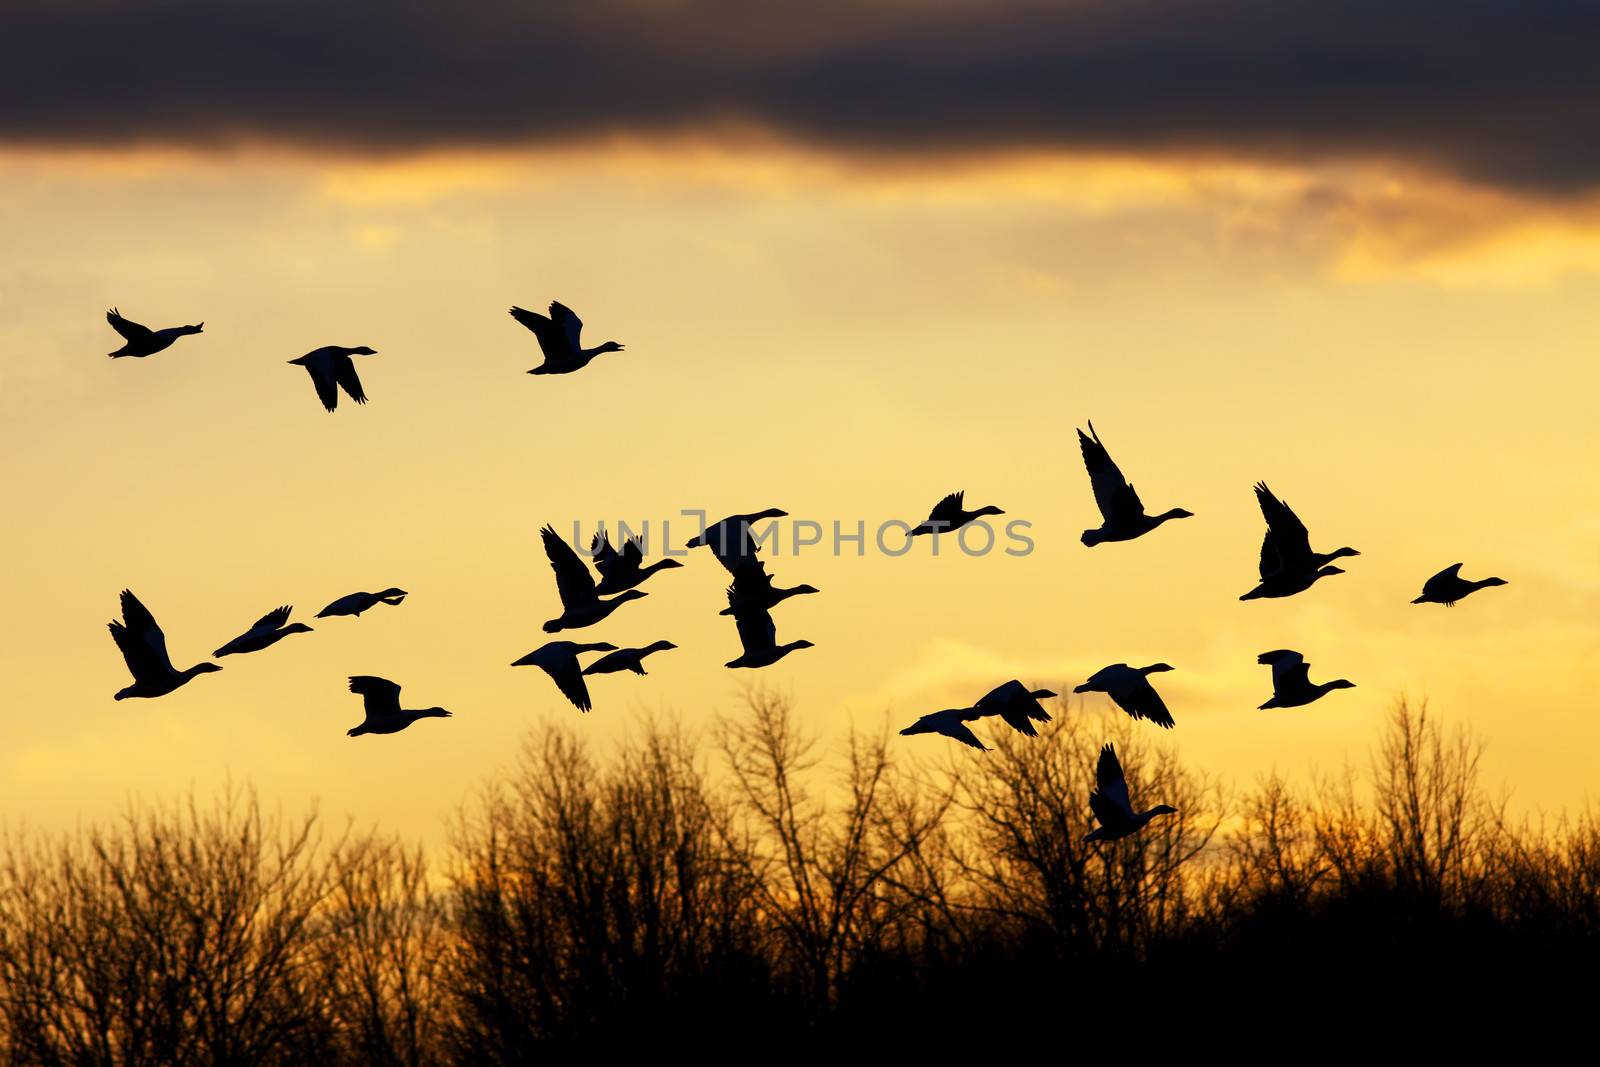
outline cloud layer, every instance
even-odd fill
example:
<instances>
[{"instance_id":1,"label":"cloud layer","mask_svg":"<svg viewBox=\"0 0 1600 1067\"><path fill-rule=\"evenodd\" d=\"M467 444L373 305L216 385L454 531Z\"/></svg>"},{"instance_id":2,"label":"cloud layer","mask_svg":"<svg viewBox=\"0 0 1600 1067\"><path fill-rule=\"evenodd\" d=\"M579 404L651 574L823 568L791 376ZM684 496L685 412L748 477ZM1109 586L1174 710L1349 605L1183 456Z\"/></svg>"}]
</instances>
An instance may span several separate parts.
<instances>
[{"instance_id":1,"label":"cloud layer","mask_svg":"<svg viewBox=\"0 0 1600 1067\"><path fill-rule=\"evenodd\" d=\"M0 144L59 146L280 144L361 153L552 143L600 136L752 128L810 147L856 153L976 153L1032 149L1194 153L1300 161L1379 158L1431 168L1474 182L1556 195L1586 191L1599 182L1600 7L1549 0L962 0L750 3L746 0L555 0L541 4L486 1L346 0L334 4L287 0L0 0L0 36L10 47L0 75Z\"/></svg>"}]
</instances>

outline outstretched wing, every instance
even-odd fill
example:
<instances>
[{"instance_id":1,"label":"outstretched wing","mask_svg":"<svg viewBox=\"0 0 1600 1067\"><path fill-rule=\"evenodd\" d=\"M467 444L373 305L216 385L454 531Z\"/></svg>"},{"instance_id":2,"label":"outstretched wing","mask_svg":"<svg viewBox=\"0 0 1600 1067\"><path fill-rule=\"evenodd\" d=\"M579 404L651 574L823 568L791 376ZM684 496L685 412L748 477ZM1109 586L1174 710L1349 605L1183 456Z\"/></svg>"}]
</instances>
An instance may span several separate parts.
<instances>
[{"instance_id":1,"label":"outstretched wing","mask_svg":"<svg viewBox=\"0 0 1600 1067\"><path fill-rule=\"evenodd\" d=\"M1312 557L1307 528L1290 508L1272 493L1262 481L1255 486L1257 500L1268 527L1268 534L1263 543L1261 558L1261 575L1264 580L1278 570L1302 570L1311 567Z\"/></svg>"},{"instance_id":2,"label":"outstretched wing","mask_svg":"<svg viewBox=\"0 0 1600 1067\"><path fill-rule=\"evenodd\" d=\"M564 608L569 610L592 603L598 599L594 579L575 552L552 527L547 525L540 531L544 549L554 572L559 596Z\"/></svg>"},{"instance_id":3,"label":"outstretched wing","mask_svg":"<svg viewBox=\"0 0 1600 1067\"><path fill-rule=\"evenodd\" d=\"M310 361L304 365L314 384L318 396L327 411L332 412L336 410L338 399L337 388L332 371L325 361Z\"/></svg>"},{"instance_id":4,"label":"outstretched wing","mask_svg":"<svg viewBox=\"0 0 1600 1067\"><path fill-rule=\"evenodd\" d=\"M374 676L350 676L348 690L363 697L364 707L368 716L377 716L398 713L401 687L389 680Z\"/></svg>"},{"instance_id":5,"label":"outstretched wing","mask_svg":"<svg viewBox=\"0 0 1600 1067\"><path fill-rule=\"evenodd\" d=\"M596 570L604 577L608 576L621 560L621 556L610 544L608 535L602 531L595 534L590 542L590 549Z\"/></svg>"},{"instance_id":6,"label":"outstretched wing","mask_svg":"<svg viewBox=\"0 0 1600 1067\"><path fill-rule=\"evenodd\" d=\"M931 524L942 524L941 532L947 531L953 528L959 523L964 512L964 491L958 491L949 494L938 502L930 511L927 522Z\"/></svg>"},{"instance_id":7,"label":"outstretched wing","mask_svg":"<svg viewBox=\"0 0 1600 1067\"><path fill-rule=\"evenodd\" d=\"M116 308L107 311L107 320L111 327L125 339L130 342L147 339L152 335L153 331L142 325L122 317Z\"/></svg>"},{"instance_id":8,"label":"outstretched wing","mask_svg":"<svg viewBox=\"0 0 1600 1067\"><path fill-rule=\"evenodd\" d=\"M1141 677L1125 690L1111 694L1113 700L1133 719L1147 719L1165 728L1174 728L1175 721L1160 695L1146 678Z\"/></svg>"},{"instance_id":9,"label":"outstretched wing","mask_svg":"<svg viewBox=\"0 0 1600 1067\"><path fill-rule=\"evenodd\" d=\"M265 615L252 625L250 629L279 629L286 624L292 611L292 607L286 605L275 609Z\"/></svg>"},{"instance_id":10,"label":"outstretched wing","mask_svg":"<svg viewBox=\"0 0 1600 1067\"><path fill-rule=\"evenodd\" d=\"M1099 439L1090 421L1088 436L1079 429L1078 437L1084 462L1089 475L1097 506L1107 523L1113 523L1143 513L1143 505L1134 489L1127 481Z\"/></svg>"},{"instance_id":11,"label":"outstretched wing","mask_svg":"<svg viewBox=\"0 0 1600 1067\"><path fill-rule=\"evenodd\" d=\"M559 328L573 352L581 351L580 338L583 323L572 310L559 302L553 301L550 306L550 317L555 326Z\"/></svg>"},{"instance_id":12,"label":"outstretched wing","mask_svg":"<svg viewBox=\"0 0 1600 1067\"><path fill-rule=\"evenodd\" d=\"M623 546L621 553L629 568L637 570L642 562L642 551L637 539L629 538Z\"/></svg>"},{"instance_id":13,"label":"outstretched wing","mask_svg":"<svg viewBox=\"0 0 1600 1067\"><path fill-rule=\"evenodd\" d=\"M733 570L733 583L727 588L731 607L736 600L750 600L760 602L772 589L772 579L765 569L764 563L758 557L750 556L739 562Z\"/></svg>"},{"instance_id":14,"label":"outstretched wing","mask_svg":"<svg viewBox=\"0 0 1600 1067\"><path fill-rule=\"evenodd\" d=\"M554 663L547 662L539 664L564 696L578 709L585 712L592 709L591 699L582 676L582 671L575 654L571 654Z\"/></svg>"},{"instance_id":15,"label":"outstretched wing","mask_svg":"<svg viewBox=\"0 0 1600 1067\"><path fill-rule=\"evenodd\" d=\"M1101 749L1096 768L1096 793L1091 795L1090 801L1092 809L1103 824L1108 821L1095 804L1095 794L1107 801L1117 809L1117 814L1125 821L1131 819L1133 814L1123 770L1112 744L1108 743Z\"/></svg>"},{"instance_id":16,"label":"outstretched wing","mask_svg":"<svg viewBox=\"0 0 1600 1067\"><path fill-rule=\"evenodd\" d=\"M534 334L547 361L558 362L570 359L573 353L561 328L545 316L514 306L508 311L514 319Z\"/></svg>"},{"instance_id":17,"label":"outstretched wing","mask_svg":"<svg viewBox=\"0 0 1600 1067\"><path fill-rule=\"evenodd\" d=\"M130 590L124 590L121 595L123 622L110 622L109 627L130 671L136 679L172 673L174 669L167 651L164 634L150 612Z\"/></svg>"},{"instance_id":18,"label":"outstretched wing","mask_svg":"<svg viewBox=\"0 0 1600 1067\"><path fill-rule=\"evenodd\" d=\"M936 729L940 734L982 751L988 751L988 749L964 722L953 716L949 716L940 720Z\"/></svg>"},{"instance_id":19,"label":"outstretched wing","mask_svg":"<svg viewBox=\"0 0 1600 1067\"><path fill-rule=\"evenodd\" d=\"M358 404L365 404L367 400L353 362L348 355L338 355L332 359L332 373L339 386Z\"/></svg>"},{"instance_id":20,"label":"outstretched wing","mask_svg":"<svg viewBox=\"0 0 1600 1067\"><path fill-rule=\"evenodd\" d=\"M741 644L746 654L752 655L773 649L776 644L775 624L769 612L764 607L744 605L735 606L730 595L730 607L734 607L734 617Z\"/></svg>"},{"instance_id":21,"label":"outstretched wing","mask_svg":"<svg viewBox=\"0 0 1600 1067\"><path fill-rule=\"evenodd\" d=\"M1423 592L1425 596L1441 597L1460 580L1459 571L1463 564L1457 563L1442 570L1430 578L1424 583Z\"/></svg>"},{"instance_id":22,"label":"outstretched wing","mask_svg":"<svg viewBox=\"0 0 1600 1067\"><path fill-rule=\"evenodd\" d=\"M1309 685L1309 665L1300 653L1285 649L1262 653L1258 658L1259 663L1270 664L1272 672L1274 690L1291 690Z\"/></svg>"}]
</instances>

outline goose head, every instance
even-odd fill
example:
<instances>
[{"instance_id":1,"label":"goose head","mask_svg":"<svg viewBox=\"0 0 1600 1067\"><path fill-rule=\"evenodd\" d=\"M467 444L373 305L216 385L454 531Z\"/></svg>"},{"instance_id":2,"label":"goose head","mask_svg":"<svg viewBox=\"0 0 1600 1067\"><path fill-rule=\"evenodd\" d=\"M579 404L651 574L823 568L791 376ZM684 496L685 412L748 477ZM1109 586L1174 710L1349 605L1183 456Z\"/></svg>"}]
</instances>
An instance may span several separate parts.
<instances>
[{"instance_id":1,"label":"goose head","mask_svg":"<svg viewBox=\"0 0 1600 1067\"><path fill-rule=\"evenodd\" d=\"M612 341L607 341L593 350L595 355L603 354L611 352L617 352L624 351L624 346L618 342Z\"/></svg>"},{"instance_id":2,"label":"goose head","mask_svg":"<svg viewBox=\"0 0 1600 1067\"><path fill-rule=\"evenodd\" d=\"M815 594L820 593L820 590L815 587L808 584L802 584L787 590L792 595Z\"/></svg>"},{"instance_id":3,"label":"goose head","mask_svg":"<svg viewBox=\"0 0 1600 1067\"><path fill-rule=\"evenodd\" d=\"M1163 522L1174 519L1178 519L1190 517L1194 517L1194 513L1183 508L1179 507L1170 509L1155 518L1157 522Z\"/></svg>"},{"instance_id":4,"label":"goose head","mask_svg":"<svg viewBox=\"0 0 1600 1067\"><path fill-rule=\"evenodd\" d=\"M1326 691L1331 691L1337 689L1347 689L1356 687L1356 684L1346 679L1336 679L1322 684L1322 688Z\"/></svg>"},{"instance_id":5,"label":"goose head","mask_svg":"<svg viewBox=\"0 0 1600 1067\"><path fill-rule=\"evenodd\" d=\"M1342 568L1330 565L1326 565L1317 570L1314 577L1317 578L1346 573Z\"/></svg>"},{"instance_id":6,"label":"goose head","mask_svg":"<svg viewBox=\"0 0 1600 1067\"><path fill-rule=\"evenodd\" d=\"M209 662L202 662L190 668L184 673L190 676L221 671L223 668L219 665Z\"/></svg>"},{"instance_id":7,"label":"goose head","mask_svg":"<svg viewBox=\"0 0 1600 1067\"><path fill-rule=\"evenodd\" d=\"M1004 510L992 505L982 507L971 513L974 517L987 516L996 516L1005 514Z\"/></svg>"},{"instance_id":8,"label":"goose head","mask_svg":"<svg viewBox=\"0 0 1600 1067\"><path fill-rule=\"evenodd\" d=\"M204 321L196 325L185 326L181 328L182 332L186 334L199 334L203 332Z\"/></svg>"},{"instance_id":9,"label":"goose head","mask_svg":"<svg viewBox=\"0 0 1600 1067\"><path fill-rule=\"evenodd\" d=\"M308 625L303 623L295 622L284 627L281 632L286 635L288 634L313 632L313 628Z\"/></svg>"},{"instance_id":10,"label":"goose head","mask_svg":"<svg viewBox=\"0 0 1600 1067\"><path fill-rule=\"evenodd\" d=\"M1508 584L1506 580L1498 577L1489 577L1479 580L1476 584L1481 587L1503 586Z\"/></svg>"},{"instance_id":11,"label":"goose head","mask_svg":"<svg viewBox=\"0 0 1600 1067\"><path fill-rule=\"evenodd\" d=\"M800 639L781 646L785 653L797 650L804 649L814 648L815 646L810 640Z\"/></svg>"},{"instance_id":12,"label":"goose head","mask_svg":"<svg viewBox=\"0 0 1600 1067\"><path fill-rule=\"evenodd\" d=\"M1151 673L1170 672L1176 669L1170 665L1162 662L1141 668L1141 673L1147 675Z\"/></svg>"},{"instance_id":13,"label":"goose head","mask_svg":"<svg viewBox=\"0 0 1600 1067\"><path fill-rule=\"evenodd\" d=\"M757 520L774 518L787 517L788 513L782 509L774 508L769 508L749 516L749 520L753 522Z\"/></svg>"},{"instance_id":14,"label":"goose head","mask_svg":"<svg viewBox=\"0 0 1600 1067\"><path fill-rule=\"evenodd\" d=\"M344 350L347 355L372 355L377 354L375 350L367 346L357 346L359 347L349 348Z\"/></svg>"},{"instance_id":15,"label":"goose head","mask_svg":"<svg viewBox=\"0 0 1600 1067\"><path fill-rule=\"evenodd\" d=\"M669 641L662 640L654 642L642 651L648 652L652 652L676 649L680 647Z\"/></svg>"},{"instance_id":16,"label":"goose head","mask_svg":"<svg viewBox=\"0 0 1600 1067\"><path fill-rule=\"evenodd\" d=\"M1091 680L1080 684L1075 687L1073 692L1079 694L1096 691L1095 683Z\"/></svg>"},{"instance_id":17,"label":"goose head","mask_svg":"<svg viewBox=\"0 0 1600 1067\"><path fill-rule=\"evenodd\" d=\"M406 591L397 587L388 587L375 595L382 599L399 598L403 598L409 594Z\"/></svg>"},{"instance_id":18,"label":"goose head","mask_svg":"<svg viewBox=\"0 0 1600 1067\"><path fill-rule=\"evenodd\" d=\"M1043 689L1029 691L1029 696L1036 699L1052 699L1058 695L1051 691Z\"/></svg>"},{"instance_id":19,"label":"goose head","mask_svg":"<svg viewBox=\"0 0 1600 1067\"><path fill-rule=\"evenodd\" d=\"M658 569L682 568L684 564L675 559L669 558L664 558L656 562L654 566Z\"/></svg>"},{"instance_id":20,"label":"goose head","mask_svg":"<svg viewBox=\"0 0 1600 1067\"><path fill-rule=\"evenodd\" d=\"M1168 815L1177 813L1177 809L1169 805L1162 804L1154 807L1143 813L1143 818L1146 822L1157 816Z\"/></svg>"},{"instance_id":21,"label":"goose head","mask_svg":"<svg viewBox=\"0 0 1600 1067\"><path fill-rule=\"evenodd\" d=\"M628 601L638 599L649 595L645 591L634 589L630 589L616 595L609 603L615 605Z\"/></svg>"},{"instance_id":22,"label":"goose head","mask_svg":"<svg viewBox=\"0 0 1600 1067\"><path fill-rule=\"evenodd\" d=\"M1352 548L1347 546L1338 549L1328 554L1328 559L1330 560L1348 556L1358 556L1362 553Z\"/></svg>"}]
</instances>

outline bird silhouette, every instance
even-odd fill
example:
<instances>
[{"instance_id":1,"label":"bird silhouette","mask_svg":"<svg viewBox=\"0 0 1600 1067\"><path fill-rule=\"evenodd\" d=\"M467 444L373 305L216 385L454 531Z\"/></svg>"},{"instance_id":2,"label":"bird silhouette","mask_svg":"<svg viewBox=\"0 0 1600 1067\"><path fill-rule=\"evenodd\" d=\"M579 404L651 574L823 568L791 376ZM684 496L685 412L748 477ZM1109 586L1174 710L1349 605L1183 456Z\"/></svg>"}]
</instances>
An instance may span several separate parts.
<instances>
[{"instance_id":1,"label":"bird silhouette","mask_svg":"<svg viewBox=\"0 0 1600 1067\"><path fill-rule=\"evenodd\" d=\"M727 589L729 606L720 611L719 615L733 615L743 608L756 608L768 610L792 596L819 593L818 589L808 584L785 588L775 587L761 560L753 555L742 562L734 572L733 582Z\"/></svg>"},{"instance_id":2,"label":"bird silhouette","mask_svg":"<svg viewBox=\"0 0 1600 1067\"><path fill-rule=\"evenodd\" d=\"M393 682L376 676L350 676L348 690L363 697L365 717L362 723L347 731L347 736L353 737L365 734L393 734L405 729L420 719L434 717L453 717L450 711L437 707L422 709L402 709L399 704L400 686Z\"/></svg>"},{"instance_id":3,"label":"bird silhouette","mask_svg":"<svg viewBox=\"0 0 1600 1067\"><path fill-rule=\"evenodd\" d=\"M130 590L121 592L122 622L112 621L107 625L135 681L115 694L114 699L158 697L170 693L200 674L220 671L222 667L206 661L180 671L173 666L167 650L165 636L149 611Z\"/></svg>"},{"instance_id":4,"label":"bird silhouette","mask_svg":"<svg viewBox=\"0 0 1600 1067\"><path fill-rule=\"evenodd\" d=\"M952 532L981 517L1004 514L1003 509L990 505L971 511L964 510L964 491L957 491L949 494L932 507L926 520L910 531L910 536Z\"/></svg>"},{"instance_id":5,"label":"bird silhouette","mask_svg":"<svg viewBox=\"0 0 1600 1067\"><path fill-rule=\"evenodd\" d=\"M756 556L757 548L748 528L754 523L767 519L786 517L788 513L775 507L757 513L730 516L708 527L685 543L687 548L706 546L729 573L737 576L739 567Z\"/></svg>"},{"instance_id":6,"label":"bird silhouette","mask_svg":"<svg viewBox=\"0 0 1600 1067\"><path fill-rule=\"evenodd\" d=\"M641 648L622 648L604 655L582 670L584 676L628 671L641 675L647 674L642 662L645 657L660 651L675 649L679 647L669 641L661 640Z\"/></svg>"},{"instance_id":7,"label":"bird silhouette","mask_svg":"<svg viewBox=\"0 0 1600 1067\"><path fill-rule=\"evenodd\" d=\"M1459 573L1462 563L1456 563L1440 571L1425 582L1421 596L1413 600L1412 604L1434 603L1450 606L1478 589L1509 584L1502 578L1492 577L1476 580L1462 579Z\"/></svg>"},{"instance_id":8,"label":"bird silhouette","mask_svg":"<svg viewBox=\"0 0 1600 1067\"><path fill-rule=\"evenodd\" d=\"M333 412L337 409L339 387L358 405L368 402L351 357L355 355L376 355L375 349L364 346L349 348L338 346L325 346L288 362L293 365L301 365L307 370L314 384L318 396L327 411Z\"/></svg>"},{"instance_id":9,"label":"bird silhouette","mask_svg":"<svg viewBox=\"0 0 1600 1067\"><path fill-rule=\"evenodd\" d=\"M621 604L648 595L640 590L628 589L608 601L600 599L594 579L577 554L550 525L540 530L544 549L555 575L558 593L563 609L560 615L544 624L543 629L550 633L590 626L606 618Z\"/></svg>"},{"instance_id":10,"label":"bird silhouette","mask_svg":"<svg viewBox=\"0 0 1600 1067\"><path fill-rule=\"evenodd\" d=\"M1178 518L1193 517L1193 513L1183 508L1173 508L1157 516L1148 515L1134 487L1130 485L1099 439L1091 420L1087 436L1081 429L1077 431L1082 456L1091 481L1092 490L1104 522L1098 529L1085 530L1081 537L1083 544L1090 547L1104 542L1133 540L1155 529L1167 521Z\"/></svg>"},{"instance_id":11,"label":"bird silhouette","mask_svg":"<svg viewBox=\"0 0 1600 1067\"><path fill-rule=\"evenodd\" d=\"M1260 709L1300 707L1314 702L1333 689L1354 688L1355 684L1345 679L1313 684L1309 681L1308 664L1299 652L1283 649L1262 653L1258 658L1258 663L1272 666L1273 695Z\"/></svg>"},{"instance_id":12,"label":"bird silhouette","mask_svg":"<svg viewBox=\"0 0 1600 1067\"><path fill-rule=\"evenodd\" d=\"M743 651L740 656L725 665L730 668L761 668L774 664L792 651L814 647L811 641L799 640L780 645L776 641L775 623L766 609L748 605L734 609L733 616ZM730 608L734 596L730 590Z\"/></svg>"},{"instance_id":13,"label":"bird silhouette","mask_svg":"<svg viewBox=\"0 0 1600 1067\"><path fill-rule=\"evenodd\" d=\"M1159 663L1137 669L1122 662L1102 668L1093 674L1086 682L1075 687L1074 693L1101 692L1107 694L1125 712L1134 719L1148 719L1165 728L1171 728L1176 724L1162 699L1147 678L1148 674L1175 670L1170 665Z\"/></svg>"},{"instance_id":14,"label":"bird silhouette","mask_svg":"<svg viewBox=\"0 0 1600 1067\"><path fill-rule=\"evenodd\" d=\"M1155 817L1176 813L1176 808L1163 804L1136 813L1132 807L1123 771L1112 744L1108 743L1101 749L1096 768L1096 788L1089 794L1089 803L1092 813L1100 825L1085 835L1084 841L1110 841L1136 834Z\"/></svg>"},{"instance_id":15,"label":"bird silhouette","mask_svg":"<svg viewBox=\"0 0 1600 1067\"><path fill-rule=\"evenodd\" d=\"M1019 680L1013 679L996 688L977 701L975 708L981 715L997 715L1014 729L1028 736L1038 736L1033 722L1049 722L1051 717L1038 701L1053 698L1057 695L1049 690L1030 690Z\"/></svg>"},{"instance_id":16,"label":"bird silhouette","mask_svg":"<svg viewBox=\"0 0 1600 1067\"><path fill-rule=\"evenodd\" d=\"M975 707L946 709L924 715L911 725L898 732L902 735L935 734L951 738L976 749L988 751L987 747L978 738L967 725L987 714Z\"/></svg>"},{"instance_id":17,"label":"bird silhouette","mask_svg":"<svg viewBox=\"0 0 1600 1067\"><path fill-rule=\"evenodd\" d=\"M290 634L312 632L312 627L302 623L289 624L288 619L293 609L289 606L283 606L273 610L258 620L244 633L215 650L213 655L219 658L224 656L264 650Z\"/></svg>"},{"instance_id":18,"label":"bird silhouette","mask_svg":"<svg viewBox=\"0 0 1600 1067\"><path fill-rule=\"evenodd\" d=\"M563 640L548 642L514 662L512 666L537 666L545 672L573 705L583 712L591 711L591 701L577 656L581 653L595 651L614 652L618 647L606 642L578 643Z\"/></svg>"},{"instance_id":19,"label":"bird silhouette","mask_svg":"<svg viewBox=\"0 0 1600 1067\"><path fill-rule=\"evenodd\" d=\"M1239 598L1243 600L1286 597L1305 590L1322 577L1344 573L1341 568L1328 565L1334 559L1361 554L1352 548L1342 547L1330 553L1314 552L1310 546L1307 528L1294 512L1261 482L1255 486L1255 494L1268 528L1262 544L1259 565L1260 584Z\"/></svg>"},{"instance_id":20,"label":"bird silhouette","mask_svg":"<svg viewBox=\"0 0 1600 1067\"><path fill-rule=\"evenodd\" d=\"M111 358L132 357L145 357L162 351L171 346L179 337L202 333L204 324L180 326L154 330L122 317L117 309L113 308L107 312L107 321L126 342L121 348L108 354Z\"/></svg>"},{"instance_id":21,"label":"bird silhouette","mask_svg":"<svg viewBox=\"0 0 1600 1067\"><path fill-rule=\"evenodd\" d=\"M345 595L332 602L319 612L316 617L357 616L379 604L394 605L400 604L408 594L405 590L393 587L377 592L357 592Z\"/></svg>"},{"instance_id":22,"label":"bird silhouette","mask_svg":"<svg viewBox=\"0 0 1600 1067\"><path fill-rule=\"evenodd\" d=\"M646 566L642 566L642 550L637 540L629 537L620 552L613 548L604 532L594 534L590 548L595 568L602 575L595 592L600 595L609 595L635 588L651 575L663 569L679 568L684 566L675 559L664 558Z\"/></svg>"},{"instance_id":23,"label":"bird silhouette","mask_svg":"<svg viewBox=\"0 0 1600 1067\"><path fill-rule=\"evenodd\" d=\"M585 349L581 347L580 338L583 323L571 309L558 302L551 302L549 317L514 306L509 312L512 317L535 335L544 356L544 362L527 372L536 375L569 373L583 368L597 356L605 353L624 350L624 346L611 340L593 348Z\"/></svg>"}]
</instances>

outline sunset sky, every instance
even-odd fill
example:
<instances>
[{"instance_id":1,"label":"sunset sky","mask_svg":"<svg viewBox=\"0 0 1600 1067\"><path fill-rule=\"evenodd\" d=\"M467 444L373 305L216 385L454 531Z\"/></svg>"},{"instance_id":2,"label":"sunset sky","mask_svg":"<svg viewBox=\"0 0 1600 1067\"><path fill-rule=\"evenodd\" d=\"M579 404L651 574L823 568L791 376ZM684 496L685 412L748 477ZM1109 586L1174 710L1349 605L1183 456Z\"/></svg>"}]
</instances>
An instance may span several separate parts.
<instances>
[{"instance_id":1,"label":"sunset sky","mask_svg":"<svg viewBox=\"0 0 1600 1067\"><path fill-rule=\"evenodd\" d=\"M1528 813L1600 801L1600 302L1600 75L1592 61L1600 11L1556 3L889 0L762 5L719 0L606 0L584 3L201 3L196 0L0 0L0 352L0 440L6 501L0 819L54 829L114 815L128 800L249 781L271 802L429 837L539 722L576 721L602 745L648 711L701 727L756 681L788 694L825 739L968 703L1011 676L1066 691L1106 663L1172 663L1156 681L1179 723L1169 742L1189 765L1245 785L1274 768L1300 778L1362 760L1390 703L1409 694L1490 741L1484 773ZM767 508L869 534L865 553L791 549L788 521L768 565L780 584L821 588L776 610L779 639L816 642L763 672L728 671L739 644L722 608L726 574L702 549L581 640L680 645L647 661L650 675L591 678L596 710L583 718L536 669L510 667L560 609L537 529L623 521L683 544L698 508L713 518ZM195 662L283 602L316 627L155 701L112 701L129 676L105 627L125 586L153 609L179 667ZM870 534L885 519L916 520L952 489L1030 523L1031 555L880 554ZM1263 528L1250 487L1261 478L1300 513L1317 548L1357 547L1345 573L1289 600L1246 603ZM1085 549L1078 534L1099 521L1073 433L1090 418L1151 511L1196 512L1136 542ZM505 312L555 299L584 317L586 342L627 345L574 376L529 378L538 346ZM1271 683L1256 654L1284 646L1358 687L1297 711L1259 712ZM362 714L344 679L361 672L395 679L407 706L454 710L393 737L345 738ZM326 344L375 347L359 368L371 403L324 413L295 357ZM147 360L111 360L110 306L152 328L205 321L205 332ZM1428 575L1454 562L1510 582L1451 609L1410 604ZM412 595L357 619L309 619L337 595L396 585ZM952 742L919 736L895 745L924 755Z\"/></svg>"}]
</instances>

